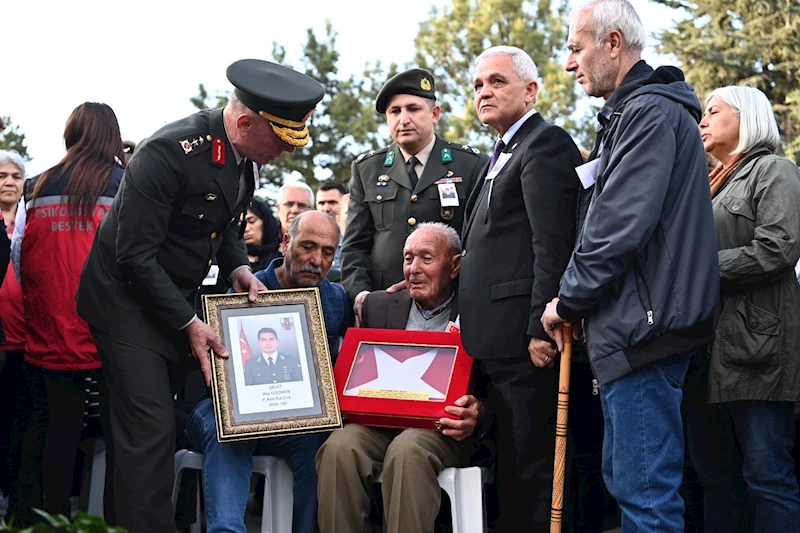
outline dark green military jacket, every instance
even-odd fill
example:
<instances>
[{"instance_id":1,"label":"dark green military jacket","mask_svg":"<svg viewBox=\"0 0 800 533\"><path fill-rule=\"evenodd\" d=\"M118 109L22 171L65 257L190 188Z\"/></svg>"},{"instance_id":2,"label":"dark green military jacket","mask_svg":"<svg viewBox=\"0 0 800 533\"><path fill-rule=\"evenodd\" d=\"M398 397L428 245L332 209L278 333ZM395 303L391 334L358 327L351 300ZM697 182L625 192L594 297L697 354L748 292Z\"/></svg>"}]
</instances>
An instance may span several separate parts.
<instances>
[{"instance_id":1,"label":"dark green military jacket","mask_svg":"<svg viewBox=\"0 0 800 533\"><path fill-rule=\"evenodd\" d=\"M77 296L78 314L92 326L108 334L175 359L186 349L187 336L182 329L195 315L194 296L211 265L213 256L217 256L221 275L228 275L236 267L249 264L245 246L238 234L240 217L251 201L254 188L254 164L244 159L245 189L239 196L240 172L223 125L222 109L201 112L165 126L141 143L127 168L113 205L99 227L82 274Z\"/></svg>"},{"instance_id":2,"label":"dark green military jacket","mask_svg":"<svg viewBox=\"0 0 800 533\"><path fill-rule=\"evenodd\" d=\"M361 155L353 162L348 217L341 253L342 283L352 301L359 292L384 289L403 278L402 263L402 250L407 237L417 224L424 222L443 222L454 228L460 235L463 223L464 209L468 196L482 175L489 158L477 150L461 144L450 143L437 135L433 149L416 186L413 191L405 162L397 144ZM442 207L436 182L443 179L454 179L459 201L459 207Z\"/></svg>"}]
</instances>

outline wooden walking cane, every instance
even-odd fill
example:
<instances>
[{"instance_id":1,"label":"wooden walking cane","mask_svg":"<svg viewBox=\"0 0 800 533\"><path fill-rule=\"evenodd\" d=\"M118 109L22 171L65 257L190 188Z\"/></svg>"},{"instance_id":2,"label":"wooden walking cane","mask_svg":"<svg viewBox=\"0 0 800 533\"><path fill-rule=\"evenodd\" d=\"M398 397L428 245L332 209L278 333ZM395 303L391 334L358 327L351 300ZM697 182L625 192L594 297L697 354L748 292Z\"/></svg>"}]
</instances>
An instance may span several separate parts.
<instances>
[{"instance_id":1,"label":"wooden walking cane","mask_svg":"<svg viewBox=\"0 0 800 533\"><path fill-rule=\"evenodd\" d=\"M559 384L557 407L557 418L555 444L555 454L553 484L551 507L551 520L550 529L551 533L561 533L563 513L563 501L565 482L565 468L567 445L567 436L569 397L572 350L572 326L569 322L565 322L563 328L563 349L561 354Z\"/></svg>"}]
</instances>

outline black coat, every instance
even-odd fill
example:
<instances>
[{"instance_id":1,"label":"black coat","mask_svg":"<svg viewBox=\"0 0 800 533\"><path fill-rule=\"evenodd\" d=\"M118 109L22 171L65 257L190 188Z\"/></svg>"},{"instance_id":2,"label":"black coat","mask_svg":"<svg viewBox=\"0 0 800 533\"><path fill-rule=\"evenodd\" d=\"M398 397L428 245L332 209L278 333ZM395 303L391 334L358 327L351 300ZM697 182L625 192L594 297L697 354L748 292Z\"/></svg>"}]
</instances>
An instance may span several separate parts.
<instances>
[{"instance_id":1,"label":"black coat","mask_svg":"<svg viewBox=\"0 0 800 533\"><path fill-rule=\"evenodd\" d=\"M222 109L201 112L163 127L140 145L126 170L122 183L111 209L99 228L82 274L77 296L78 313L92 326L113 336L172 358L187 351L187 336L181 329L195 316L194 297L216 254L222 276L228 276L235 267L249 264L244 243L239 237L239 220L252 198L254 187L253 164L244 160L246 190L237 204L240 173L223 125Z\"/></svg>"},{"instance_id":2,"label":"black coat","mask_svg":"<svg viewBox=\"0 0 800 533\"><path fill-rule=\"evenodd\" d=\"M577 198L579 182L575 169L582 161L579 151L570 137L563 129L549 124L537 113L523 123L503 152L512 154L494 179L489 203L489 184L486 179L468 200L467 217L462 236L464 242L459 285L462 339L466 351L476 359L524 358L531 337L549 340L540 322L545 307L558 293L560 278L568 263L574 246Z\"/></svg>"}]
</instances>

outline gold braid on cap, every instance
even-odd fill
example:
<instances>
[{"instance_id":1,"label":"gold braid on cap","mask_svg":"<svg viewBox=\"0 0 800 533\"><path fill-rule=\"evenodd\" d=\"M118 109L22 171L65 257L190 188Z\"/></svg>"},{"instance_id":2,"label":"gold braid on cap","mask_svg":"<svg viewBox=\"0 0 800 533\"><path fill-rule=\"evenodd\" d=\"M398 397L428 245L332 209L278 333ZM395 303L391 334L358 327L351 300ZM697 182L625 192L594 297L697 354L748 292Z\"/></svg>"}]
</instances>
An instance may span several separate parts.
<instances>
[{"instance_id":1,"label":"gold braid on cap","mask_svg":"<svg viewBox=\"0 0 800 533\"><path fill-rule=\"evenodd\" d=\"M276 135L284 142L292 146L299 147L306 146L310 138L306 122L313 112L313 107L300 122L286 119L267 113L264 111L259 111L259 115L269 121L271 127Z\"/></svg>"}]
</instances>

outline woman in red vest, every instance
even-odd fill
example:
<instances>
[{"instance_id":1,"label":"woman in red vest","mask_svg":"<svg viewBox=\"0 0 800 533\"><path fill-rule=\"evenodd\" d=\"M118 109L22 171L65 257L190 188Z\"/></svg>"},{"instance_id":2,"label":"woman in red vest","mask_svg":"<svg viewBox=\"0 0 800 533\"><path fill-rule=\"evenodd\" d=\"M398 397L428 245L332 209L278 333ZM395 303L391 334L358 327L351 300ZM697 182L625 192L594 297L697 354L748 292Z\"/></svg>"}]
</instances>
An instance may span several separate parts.
<instances>
[{"instance_id":1,"label":"woman in red vest","mask_svg":"<svg viewBox=\"0 0 800 533\"><path fill-rule=\"evenodd\" d=\"M95 379L103 390L99 356L87 325L76 313L75 296L81 271L99 224L110 207L123 175L123 145L117 120L113 110L105 104L88 102L76 107L67 121L64 136L67 153L59 163L25 184L26 219L20 253L20 273L23 291L27 338L25 357L25 379L33 400L33 413L23 443L21 466L10 504L9 513L16 513L16 525L37 521L31 508L38 507L52 514L71 515L70 499L75 458L84 420L87 380ZM44 502L36 488L38 481L37 468L41 470Z\"/></svg>"},{"instance_id":2,"label":"woman in red vest","mask_svg":"<svg viewBox=\"0 0 800 533\"><path fill-rule=\"evenodd\" d=\"M27 424L28 414L23 373L23 353L26 335L24 321L22 290L9 261L8 269L0 287L0 315L5 339L0 341L0 353L2 360L0 375L0 507L7 504L7 498L11 490L11 482L17 472L21 438ZM9 240L13 234L19 201L23 193L23 183L25 172L24 159L15 151L0 150L0 208Z\"/></svg>"}]
</instances>

